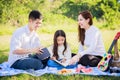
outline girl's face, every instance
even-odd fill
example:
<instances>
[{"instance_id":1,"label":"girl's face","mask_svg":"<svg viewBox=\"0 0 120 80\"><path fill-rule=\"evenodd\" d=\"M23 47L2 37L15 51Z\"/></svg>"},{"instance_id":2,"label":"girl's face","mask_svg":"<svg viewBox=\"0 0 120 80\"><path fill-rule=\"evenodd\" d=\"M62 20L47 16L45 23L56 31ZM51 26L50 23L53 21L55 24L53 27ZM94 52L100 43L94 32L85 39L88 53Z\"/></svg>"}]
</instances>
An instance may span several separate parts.
<instances>
[{"instance_id":1,"label":"girl's face","mask_svg":"<svg viewBox=\"0 0 120 80\"><path fill-rule=\"evenodd\" d=\"M81 14L78 16L78 25L82 28L86 29L89 24L87 23L89 23L89 19L85 19Z\"/></svg>"},{"instance_id":2,"label":"girl's face","mask_svg":"<svg viewBox=\"0 0 120 80\"><path fill-rule=\"evenodd\" d=\"M57 40L58 45L63 45L65 41L65 37L61 36L59 36L58 35Z\"/></svg>"}]
</instances>

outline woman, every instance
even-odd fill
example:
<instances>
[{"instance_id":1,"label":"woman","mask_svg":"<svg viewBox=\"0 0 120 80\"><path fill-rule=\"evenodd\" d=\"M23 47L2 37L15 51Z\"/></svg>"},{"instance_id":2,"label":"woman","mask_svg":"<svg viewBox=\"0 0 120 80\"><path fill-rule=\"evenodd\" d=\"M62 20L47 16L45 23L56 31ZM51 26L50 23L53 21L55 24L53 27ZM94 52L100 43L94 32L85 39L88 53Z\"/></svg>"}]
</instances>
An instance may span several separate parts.
<instances>
[{"instance_id":1,"label":"woman","mask_svg":"<svg viewBox=\"0 0 120 80\"><path fill-rule=\"evenodd\" d=\"M78 54L73 57L70 62L70 64L75 64L73 63L77 62L85 66L89 66L93 67L97 66L99 62L102 58L102 57L105 52L105 50L102 39L100 32L95 26L93 26L92 16L90 12L88 11L85 11L81 12L78 16L78 32L79 42L80 42Z\"/></svg>"}]
</instances>

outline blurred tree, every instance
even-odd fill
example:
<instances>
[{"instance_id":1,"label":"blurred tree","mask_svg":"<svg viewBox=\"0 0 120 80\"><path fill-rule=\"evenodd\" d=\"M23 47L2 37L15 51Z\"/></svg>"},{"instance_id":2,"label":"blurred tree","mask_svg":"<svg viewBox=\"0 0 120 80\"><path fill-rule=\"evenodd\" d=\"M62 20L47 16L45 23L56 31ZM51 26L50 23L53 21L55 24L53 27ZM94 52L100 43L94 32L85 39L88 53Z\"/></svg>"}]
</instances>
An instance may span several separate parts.
<instances>
[{"instance_id":1,"label":"blurred tree","mask_svg":"<svg viewBox=\"0 0 120 80\"><path fill-rule=\"evenodd\" d=\"M93 15L96 19L101 19L105 22L104 26L109 28L110 24L111 25L119 24L120 19L120 4L119 0L0 0L0 23L10 23L14 26L18 26L26 23L27 21L29 11L34 10L32 9L37 9L41 11L44 16L44 21L46 21L46 25L51 19L49 18L51 18L56 14L60 15L65 16L74 20L76 20L79 12L85 10L90 10ZM55 22L53 22L53 23L57 23ZM60 17L59 15L58 17ZM52 21L51 23L52 25Z\"/></svg>"}]
</instances>

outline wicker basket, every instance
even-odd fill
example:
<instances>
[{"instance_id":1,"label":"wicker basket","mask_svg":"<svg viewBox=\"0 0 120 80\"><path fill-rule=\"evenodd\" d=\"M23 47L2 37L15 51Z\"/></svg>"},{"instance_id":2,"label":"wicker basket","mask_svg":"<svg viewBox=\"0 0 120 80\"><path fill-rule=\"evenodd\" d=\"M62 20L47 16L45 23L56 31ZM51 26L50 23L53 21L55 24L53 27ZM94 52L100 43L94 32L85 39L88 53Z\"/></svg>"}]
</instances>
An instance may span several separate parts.
<instances>
[{"instance_id":1,"label":"wicker basket","mask_svg":"<svg viewBox=\"0 0 120 80\"><path fill-rule=\"evenodd\" d=\"M113 67L119 67L120 69L120 56L118 48L118 41L117 41L114 46L114 52L113 59L111 65Z\"/></svg>"}]
</instances>

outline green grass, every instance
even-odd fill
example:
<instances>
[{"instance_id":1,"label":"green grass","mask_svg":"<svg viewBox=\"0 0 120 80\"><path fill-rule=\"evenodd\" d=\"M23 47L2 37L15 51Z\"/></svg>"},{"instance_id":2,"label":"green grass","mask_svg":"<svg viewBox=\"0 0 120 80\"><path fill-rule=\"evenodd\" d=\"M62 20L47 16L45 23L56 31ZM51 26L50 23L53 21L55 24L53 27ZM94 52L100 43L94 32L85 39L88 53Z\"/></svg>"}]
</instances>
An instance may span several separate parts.
<instances>
[{"instance_id":1,"label":"green grass","mask_svg":"<svg viewBox=\"0 0 120 80\"><path fill-rule=\"evenodd\" d=\"M120 77L116 77L102 76L96 76L80 75L75 75L65 76L61 76L50 74L45 74L41 76L37 77L31 76L32 75L23 74L19 74L19 75L4 77L0 77L0 80L118 80ZM9 49L9 45L11 36L9 35L2 35L4 36L0 36L0 63L3 63L1 62L7 61L8 57ZM106 31L108 30L103 30L101 31L102 33L103 38L105 45L106 51L107 51L112 42L113 39L115 35L119 30L114 30L113 32L112 30ZM77 53L78 45L79 45L77 39L77 32L66 32L67 36L67 40L71 47L72 51L73 52ZM48 46L52 44L52 42L53 34L40 33L41 42L44 46Z\"/></svg>"},{"instance_id":2,"label":"green grass","mask_svg":"<svg viewBox=\"0 0 120 80\"><path fill-rule=\"evenodd\" d=\"M0 35L10 35L15 31L17 27L12 27L14 26L8 25L0 24Z\"/></svg>"},{"instance_id":3,"label":"green grass","mask_svg":"<svg viewBox=\"0 0 120 80\"><path fill-rule=\"evenodd\" d=\"M58 75L60 76L51 74L46 74L42 76L38 77L32 76L25 74L20 74L16 76L2 77L1 76L0 80L119 80L120 77L116 77L106 76L95 76L81 75L77 74L77 75L66 76L62 76Z\"/></svg>"}]
</instances>

